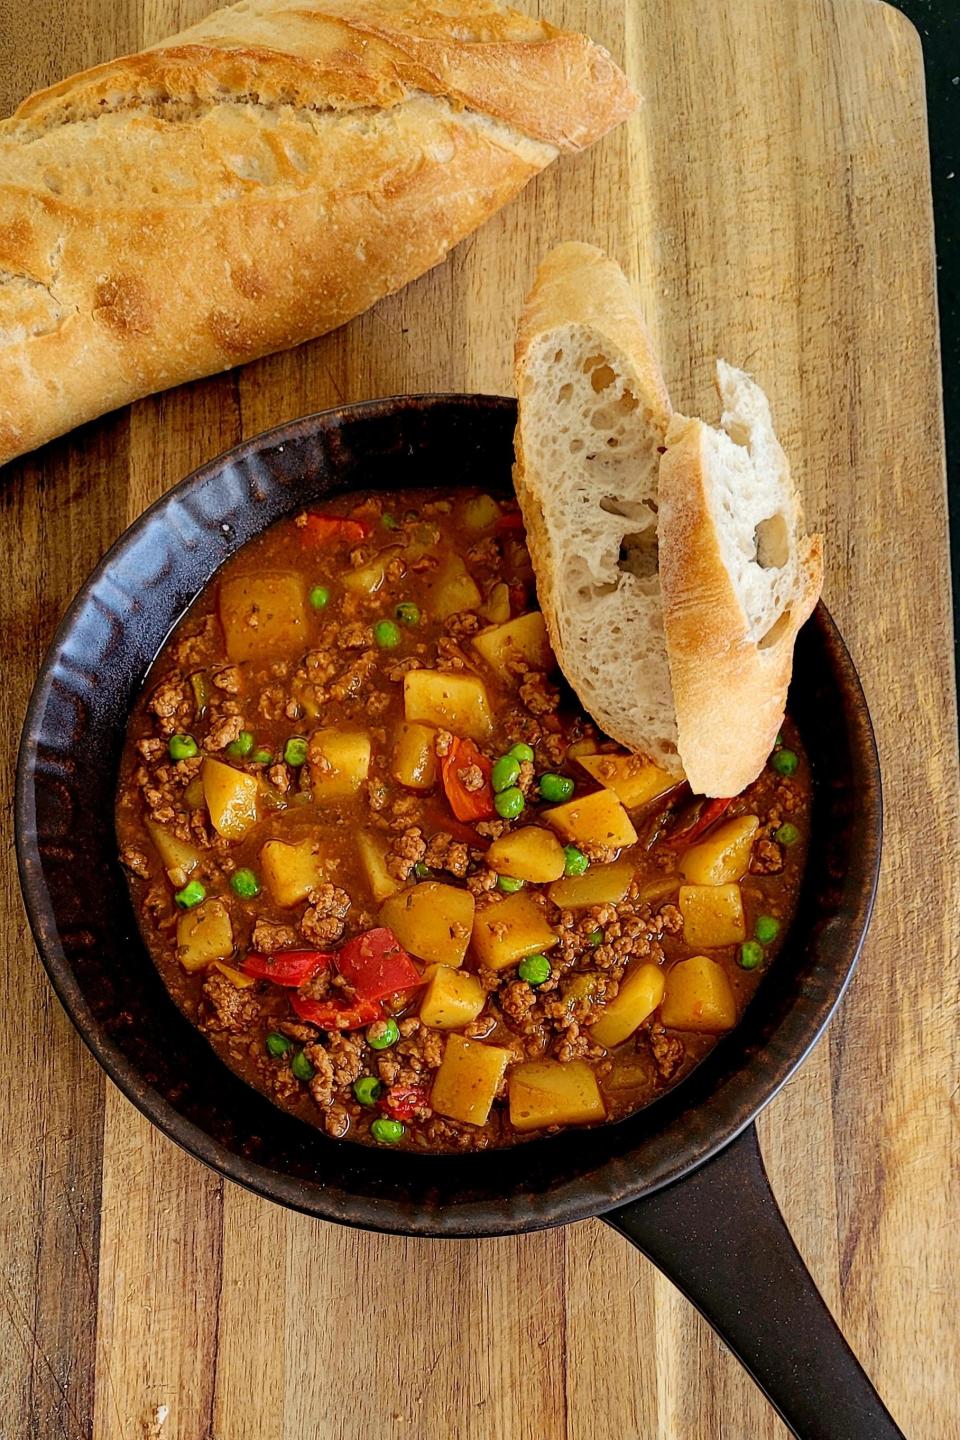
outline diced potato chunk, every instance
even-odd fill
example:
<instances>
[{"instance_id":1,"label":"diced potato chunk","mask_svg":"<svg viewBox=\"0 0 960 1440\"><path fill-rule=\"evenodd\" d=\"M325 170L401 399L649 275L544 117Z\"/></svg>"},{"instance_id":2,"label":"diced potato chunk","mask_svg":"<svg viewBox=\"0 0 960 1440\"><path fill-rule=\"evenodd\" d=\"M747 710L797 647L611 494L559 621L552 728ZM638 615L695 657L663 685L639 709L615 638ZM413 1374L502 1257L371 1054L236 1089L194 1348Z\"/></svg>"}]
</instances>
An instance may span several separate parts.
<instances>
[{"instance_id":1,"label":"diced potato chunk","mask_svg":"<svg viewBox=\"0 0 960 1440\"><path fill-rule=\"evenodd\" d=\"M149 818L144 823L171 882L179 889L186 883L186 879L196 867L200 860L199 851L191 844L178 838L172 831Z\"/></svg>"},{"instance_id":2,"label":"diced potato chunk","mask_svg":"<svg viewBox=\"0 0 960 1440\"><path fill-rule=\"evenodd\" d=\"M464 529L474 534L493 527L501 516L501 507L490 495L482 494L463 501L458 508L458 518Z\"/></svg>"},{"instance_id":3,"label":"diced potato chunk","mask_svg":"<svg viewBox=\"0 0 960 1440\"><path fill-rule=\"evenodd\" d=\"M560 908L575 910L603 904L617 904L625 897L634 875L634 866L629 860L620 860L604 865L592 865L583 875L558 879L548 890L549 899Z\"/></svg>"},{"instance_id":4,"label":"diced potato chunk","mask_svg":"<svg viewBox=\"0 0 960 1440\"><path fill-rule=\"evenodd\" d=\"M546 883L557 880L564 873L565 859L563 848L553 833L538 826L526 826L502 836L493 842L486 855L486 864L498 873L533 883Z\"/></svg>"},{"instance_id":5,"label":"diced potato chunk","mask_svg":"<svg viewBox=\"0 0 960 1440\"><path fill-rule=\"evenodd\" d=\"M419 1016L422 1024L435 1029L459 1029L476 1019L485 1004L486 994L478 978L468 972L443 965L437 965L427 985L420 1005Z\"/></svg>"},{"instance_id":6,"label":"diced potato chunk","mask_svg":"<svg viewBox=\"0 0 960 1440\"><path fill-rule=\"evenodd\" d=\"M483 604L478 607L477 613L483 618L494 624L502 624L510 619L511 604L509 588L505 582L496 582Z\"/></svg>"},{"instance_id":7,"label":"diced potato chunk","mask_svg":"<svg viewBox=\"0 0 960 1440\"><path fill-rule=\"evenodd\" d=\"M590 845L614 848L625 848L637 842L637 834L626 812L612 791L603 789L592 794L565 803L543 812L542 818L559 832L564 839L578 845Z\"/></svg>"},{"instance_id":8,"label":"diced potato chunk","mask_svg":"<svg viewBox=\"0 0 960 1440\"><path fill-rule=\"evenodd\" d=\"M423 960L456 967L462 964L470 938L474 919L475 901L471 891L433 881L425 881L389 898L382 905L380 915L381 923L393 931L402 946L411 954Z\"/></svg>"},{"instance_id":9,"label":"diced potato chunk","mask_svg":"<svg viewBox=\"0 0 960 1440\"><path fill-rule=\"evenodd\" d=\"M208 757L203 760L202 775L204 798L212 824L219 834L230 841L242 838L258 819L257 806L259 787L257 778L240 771L220 761Z\"/></svg>"},{"instance_id":10,"label":"diced potato chunk","mask_svg":"<svg viewBox=\"0 0 960 1440\"><path fill-rule=\"evenodd\" d=\"M719 1033L732 1028L736 1021L736 1003L730 983L722 966L707 956L698 955L675 963L667 974L665 994L661 1005L660 1020L664 1027L708 1033Z\"/></svg>"},{"instance_id":11,"label":"diced potato chunk","mask_svg":"<svg viewBox=\"0 0 960 1440\"><path fill-rule=\"evenodd\" d=\"M260 863L266 885L275 902L284 907L291 907L306 899L310 890L321 884L324 878L322 858L318 842L309 837L295 844L272 840L266 842L260 850Z\"/></svg>"},{"instance_id":12,"label":"diced potato chunk","mask_svg":"<svg viewBox=\"0 0 960 1440\"><path fill-rule=\"evenodd\" d=\"M460 1122L482 1125L486 1122L493 1101L507 1066L515 1058L514 1051L452 1034L446 1040L443 1058L432 1087L430 1105L437 1113Z\"/></svg>"},{"instance_id":13,"label":"diced potato chunk","mask_svg":"<svg viewBox=\"0 0 960 1440\"><path fill-rule=\"evenodd\" d=\"M624 806L630 809L639 807L673 787L677 782L672 776L641 756L629 754L582 754L577 757L580 765L599 783L614 793Z\"/></svg>"},{"instance_id":14,"label":"diced potato chunk","mask_svg":"<svg viewBox=\"0 0 960 1440\"><path fill-rule=\"evenodd\" d=\"M651 879L642 884L640 888L639 899L654 906L661 903L677 893L680 881L678 874L666 874L661 877Z\"/></svg>"},{"instance_id":15,"label":"diced potato chunk","mask_svg":"<svg viewBox=\"0 0 960 1440\"><path fill-rule=\"evenodd\" d=\"M691 884L717 886L740 880L748 870L753 842L760 823L757 816L749 815L728 820L715 827L706 838L689 847L682 856L679 865L680 875Z\"/></svg>"},{"instance_id":16,"label":"diced potato chunk","mask_svg":"<svg viewBox=\"0 0 960 1440\"><path fill-rule=\"evenodd\" d=\"M486 688L478 676L461 673L448 673L422 669L407 672L404 678L405 719L409 722L418 722L450 730L459 735L479 741L485 740L493 728Z\"/></svg>"},{"instance_id":17,"label":"diced potato chunk","mask_svg":"<svg viewBox=\"0 0 960 1440\"><path fill-rule=\"evenodd\" d=\"M324 728L314 732L310 738L308 754L310 767L311 787L316 801L328 801L349 798L355 794L368 776L371 753L370 737L366 732L340 730L336 728Z\"/></svg>"},{"instance_id":18,"label":"diced potato chunk","mask_svg":"<svg viewBox=\"0 0 960 1440\"><path fill-rule=\"evenodd\" d=\"M177 936L178 958L185 969L189 971L204 969L213 961L230 957L235 949L230 917L224 903L212 898L179 916L177 924Z\"/></svg>"},{"instance_id":19,"label":"diced potato chunk","mask_svg":"<svg viewBox=\"0 0 960 1440\"><path fill-rule=\"evenodd\" d=\"M543 910L534 900L521 891L506 897L502 902L489 904L476 914L473 930L472 947L480 963L494 970L505 969L517 963L526 956L547 951L558 943L558 938L547 923Z\"/></svg>"},{"instance_id":20,"label":"diced potato chunk","mask_svg":"<svg viewBox=\"0 0 960 1440\"><path fill-rule=\"evenodd\" d=\"M531 612L481 632L472 639L473 646L486 662L503 677L508 675L508 660L522 658L534 669L545 671L552 669L555 662L548 638L543 615L539 612Z\"/></svg>"},{"instance_id":21,"label":"diced potato chunk","mask_svg":"<svg viewBox=\"0 0 960 1440\"><path fill-rule=\"evenodd\" d=\"M711 948L742 942L746 936L746 925L739 883L729 883L722 885L682 885L679 890L679 906L684 922L684 940L689 946Z\"/></svg>"},{"instance_id":22,"label":"diced potato chunk","mask_svg":"<svg viewBox=\"0 0 960 1440\"><path fill-rule=\"evenodd\" d=\"M618 1045L636 1030L653 1012L662 1000L664 992L664 971L655 964L643 963L625 975L616 998L605 1005L598 1020L590 1028L590 1040L609 1048Z\"/></svg>"},{"instance_id":23,"label":"diced potato chunk","mask_svg":"<svg viewBox=\"0 0 960 1440\"><path fill-rule=\"evenodd\" d=\"M427 792L436 785L438 777L438 767L435 749L435 729L428 725L404 721L399 724L395 737L392 761L392 774L397 781L408 788L418 792Z\"/></svg>"},{"instance_id":24,"label":"diced potato chunk","mask_svg":"<svg viewBox=\"0 0 960 1440\"><path fill-rule=\"evenodd\" d=\"M394 546L380 553L365 565L343 573L341 577L344 588L350 592L370 595L376 593L384 583L387 567L396 555L400 553L401 547Z\"/></svg>"},{"instance_id":25,"label":"diced potato chunk","mask_svg":"<svg viewBox=\"0 0 960 1440\"><path fill-rule=\"evenodd\" d=\"M427 607L431 618L442 621L453 614L465 611L475 611L482 602L482 595L460 556L449 556L438 568L428 594Z\"/></svg>"},{"instance_id":26,"label":"diced potato chunk","mask_svg":"<svg viewBox=\"0 0 960 1440\"><path fill-rule=\"evenodd\" d=\"M521 1063L511 1073L508 1084L510 1120L516 1130L526 1131L552 1125L589 1123L605 1119L605 1109L593 1069L586 1061L535 1060Z\"/></svg>"},{"instance_id":27,"label":"diced potato chunk","mask_svg":"<svg viewBox=\"0 0 960 1440\"><path fill-rule=\"evenodd\" d=\"M236 662L260 659L274 659L301 654L307 647L307 617L304 580L296 573L280 572L262 572L235 576L222 582L220 587L219 608L229 658Z\"/></svg>"},{"instance_id":28,"label":"diced potato chunk","mask_svg":"<svg viewBox=\"0 0 960 1440\"><path fill-rule=\"evenodd\" d=\"M403 887L402 882L390 874L387 869L385 856L386 848L382 841L368 832L362 831L357 834L357 845L362 866L373 898L378 903L399 892Z\"/></svg>"}]
</instances>

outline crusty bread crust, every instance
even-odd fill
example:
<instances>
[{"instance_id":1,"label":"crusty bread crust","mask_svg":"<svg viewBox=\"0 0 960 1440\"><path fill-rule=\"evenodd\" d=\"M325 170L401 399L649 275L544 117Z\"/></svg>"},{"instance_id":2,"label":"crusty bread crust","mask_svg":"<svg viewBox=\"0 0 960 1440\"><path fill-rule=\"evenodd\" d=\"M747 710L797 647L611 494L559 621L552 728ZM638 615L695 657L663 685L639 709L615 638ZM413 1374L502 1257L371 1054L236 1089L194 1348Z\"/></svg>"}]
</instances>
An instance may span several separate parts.
<instances>
[{"instance_id":1,"label":"crusty bread crust","mask_svg":"<svg viewBox=\"0 0 960 1440\"><path fill-rule=\"evenodd\" d=\"M147 394L295 344L334 328L433 266L554 158L558 150L585 147L632 112L637 98L607 54L588 40L479 0L448 0L442 12L417 0L247 0L140 54L106 63L29 98L0 128L0 464L99 414Z\"/></svg>"},{"instance_id":2,"label":"crusty bread crust","mask_svg":"<svg viewBox=\"0 0 960 1440\"><path fill-rule=\"evenodd\" d=\"M540 267L520 320L516 349L516 378L519 406L514 477L546 625L561 668L586 709L606 733L630 749L649 755L671 773L680 775L655 559L657 463L671 414L669 399L637 301L619 265L593 246L567 242L551 251ZM645 531L652 570L645 580L622 565L622 546L638 536ZM577 409L577 397L586 391L587 406Z\"/></svg>"},{"instance_id":3,"label":"crusty bread crust","mask_svg":"<svg viewBox=\"0 0 960 1440\"><path fill-rule=\"evenodd\" d=\"M693 792L715 797L738 795L762 770L783 720L797 632L813 611L822 586L823 548L821 535L798 537L796 579L790 603L765 637L752 638L748 621L721 552L709 498L712 459L709 453L712 430L701 421L676 415L667 434L667 447L660 464L660 575L665 628L680 752Z\"/></svg>"}]
</instances>

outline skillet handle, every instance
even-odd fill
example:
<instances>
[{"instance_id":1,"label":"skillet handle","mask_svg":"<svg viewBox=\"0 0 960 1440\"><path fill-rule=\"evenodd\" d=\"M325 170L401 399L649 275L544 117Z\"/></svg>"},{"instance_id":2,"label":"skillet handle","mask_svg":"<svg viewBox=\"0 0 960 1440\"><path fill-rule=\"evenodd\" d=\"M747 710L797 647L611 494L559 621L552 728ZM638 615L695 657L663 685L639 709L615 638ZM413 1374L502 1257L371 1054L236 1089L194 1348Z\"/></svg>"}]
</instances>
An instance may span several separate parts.
<instances>
[{"instance_id":1,"label":"skillet handle","mask_svg":"<svg viewBox=\"0 0 960 1440\"><path fill-rule=\"evenodd\" d=\"M837 1326L803 1262L784 1221L766 1175L755 1129L752 1125L722 1151L683 1180L601 1217L627 1238L675 1283L735 1354L799 1440L905 1440Z\"/></svg>"}]
</instances>

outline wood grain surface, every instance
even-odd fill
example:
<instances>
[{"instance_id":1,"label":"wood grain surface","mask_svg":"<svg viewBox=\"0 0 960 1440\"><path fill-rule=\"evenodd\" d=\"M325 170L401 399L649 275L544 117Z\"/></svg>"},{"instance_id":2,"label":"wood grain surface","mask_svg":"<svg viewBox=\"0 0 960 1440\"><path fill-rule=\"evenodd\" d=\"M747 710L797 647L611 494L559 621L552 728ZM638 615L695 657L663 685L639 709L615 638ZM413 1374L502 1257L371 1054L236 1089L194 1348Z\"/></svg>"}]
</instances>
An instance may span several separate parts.
<instances>
[{"instance_id":1,"label":"wood grain surface","mask_svg":"<svg viewBox=\"0 0 960 1440\"><path fill-rule=\"evenodd\" d=\"M647 101L640 116L588 153L554 166L439 269L324 341L134 406L75 434L0 475L3 845L0 878L0 1156L0 1435L5 1440L568 1440L770 1440L787 1434L738 1366L670 1285L599 1221L499 1242L416 1242L358 1234L287 1213L220 1180L156 1133L101 1075L65 1018L39 966L22 911L14 866L11 805L16 740L37 664L68 599L110 542L163 488L244 435L330 403L412 389L508 391L514 317L539 256L558 238L586 238L612 250L639 285L678 407L711 411L710 366L716 352L753 370L767 389L814 518L828 535L826 595L860 667L879 733L886 785L886 853L877 913L856 979L825 1041L762 1118L762 1146L789 1225L827 1298L910 1440L955 1440L960 1433L957 1202L958 786L933 259L921 57L917 35L894 9L862 0L542 0L550 19L589 31L624 61ZM205 0L0 0L0 109L69 71L154 41L214 8Z\"/></svg>"}]
</instances>

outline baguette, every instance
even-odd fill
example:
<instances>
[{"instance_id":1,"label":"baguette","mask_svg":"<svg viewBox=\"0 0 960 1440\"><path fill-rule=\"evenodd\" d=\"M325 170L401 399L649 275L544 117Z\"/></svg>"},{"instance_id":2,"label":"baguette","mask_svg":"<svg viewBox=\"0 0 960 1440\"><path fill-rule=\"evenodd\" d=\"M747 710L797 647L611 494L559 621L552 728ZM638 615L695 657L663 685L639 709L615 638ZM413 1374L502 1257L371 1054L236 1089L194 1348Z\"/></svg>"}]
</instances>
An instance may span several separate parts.
<instances>
[{"instance_id":1,"label":"baguette","mask_svg":"<svg viewBox=\"0 0 960 1440\"><path fill-rule=\"evenodd\" d=\"M338 326L433 266L561 152L588 146L635 109L637 98L606 52L586 39L482 0L447 0L441 8L416 0L243 0L149 50L103 64L30 97L0 127L0 464L117 405L304 341Z\"/></svg>"},{"instance_id":2,"label":"baguette","mask_svg":"<svg viewBox=\"0 0 960 1440\"><path fill-rule=\"evenodd\" d=\"M606 733L628 749L648 755L670 773L681 777L656 560L658 463L671 417L669 398L637 302L619 266L593 246L569 243L554 248L541 266L520 320L516 352L516 380L519 403L514 476L546 626L562 671L588 712Z\"/></svg>"},{"instance_id":3,"label":"baguette","mask_svg":"<svg viewBox=\"0 0 960 1440\"><path fill-rule=\"evenodd\" d=\"M660 466L660 571L665 633L680 752L693 791L713 796L736 796L760 774L783 721L796 635L818 601L823 579L823 537L804 533L802 507L785 455L774 432L767 398L746 373L718 360L717 385L723 408L720 429L678 415L671 421Z\"/></svg>"},{"instance_id":4,"label":"baguette","mask_svg":"<svg viewBox=\"0 0 960 1440\"><path fill-rule=\"evenodd\" d=\"M745 373L718 361L718 387L723 407L720 430L673 413L639 307L619 267L592 246L566 244L547 255L523 311L517 341L518 414L515 480L546 624L561 668L585 707L605 732L627 748L652 758L673 776L685 775L695 793L719 798L738 794L759 775L783 720L796 634L815 606L822 583L822 537L805 535L801 505L762 390Z\"/></svg>"}]
</instances>

